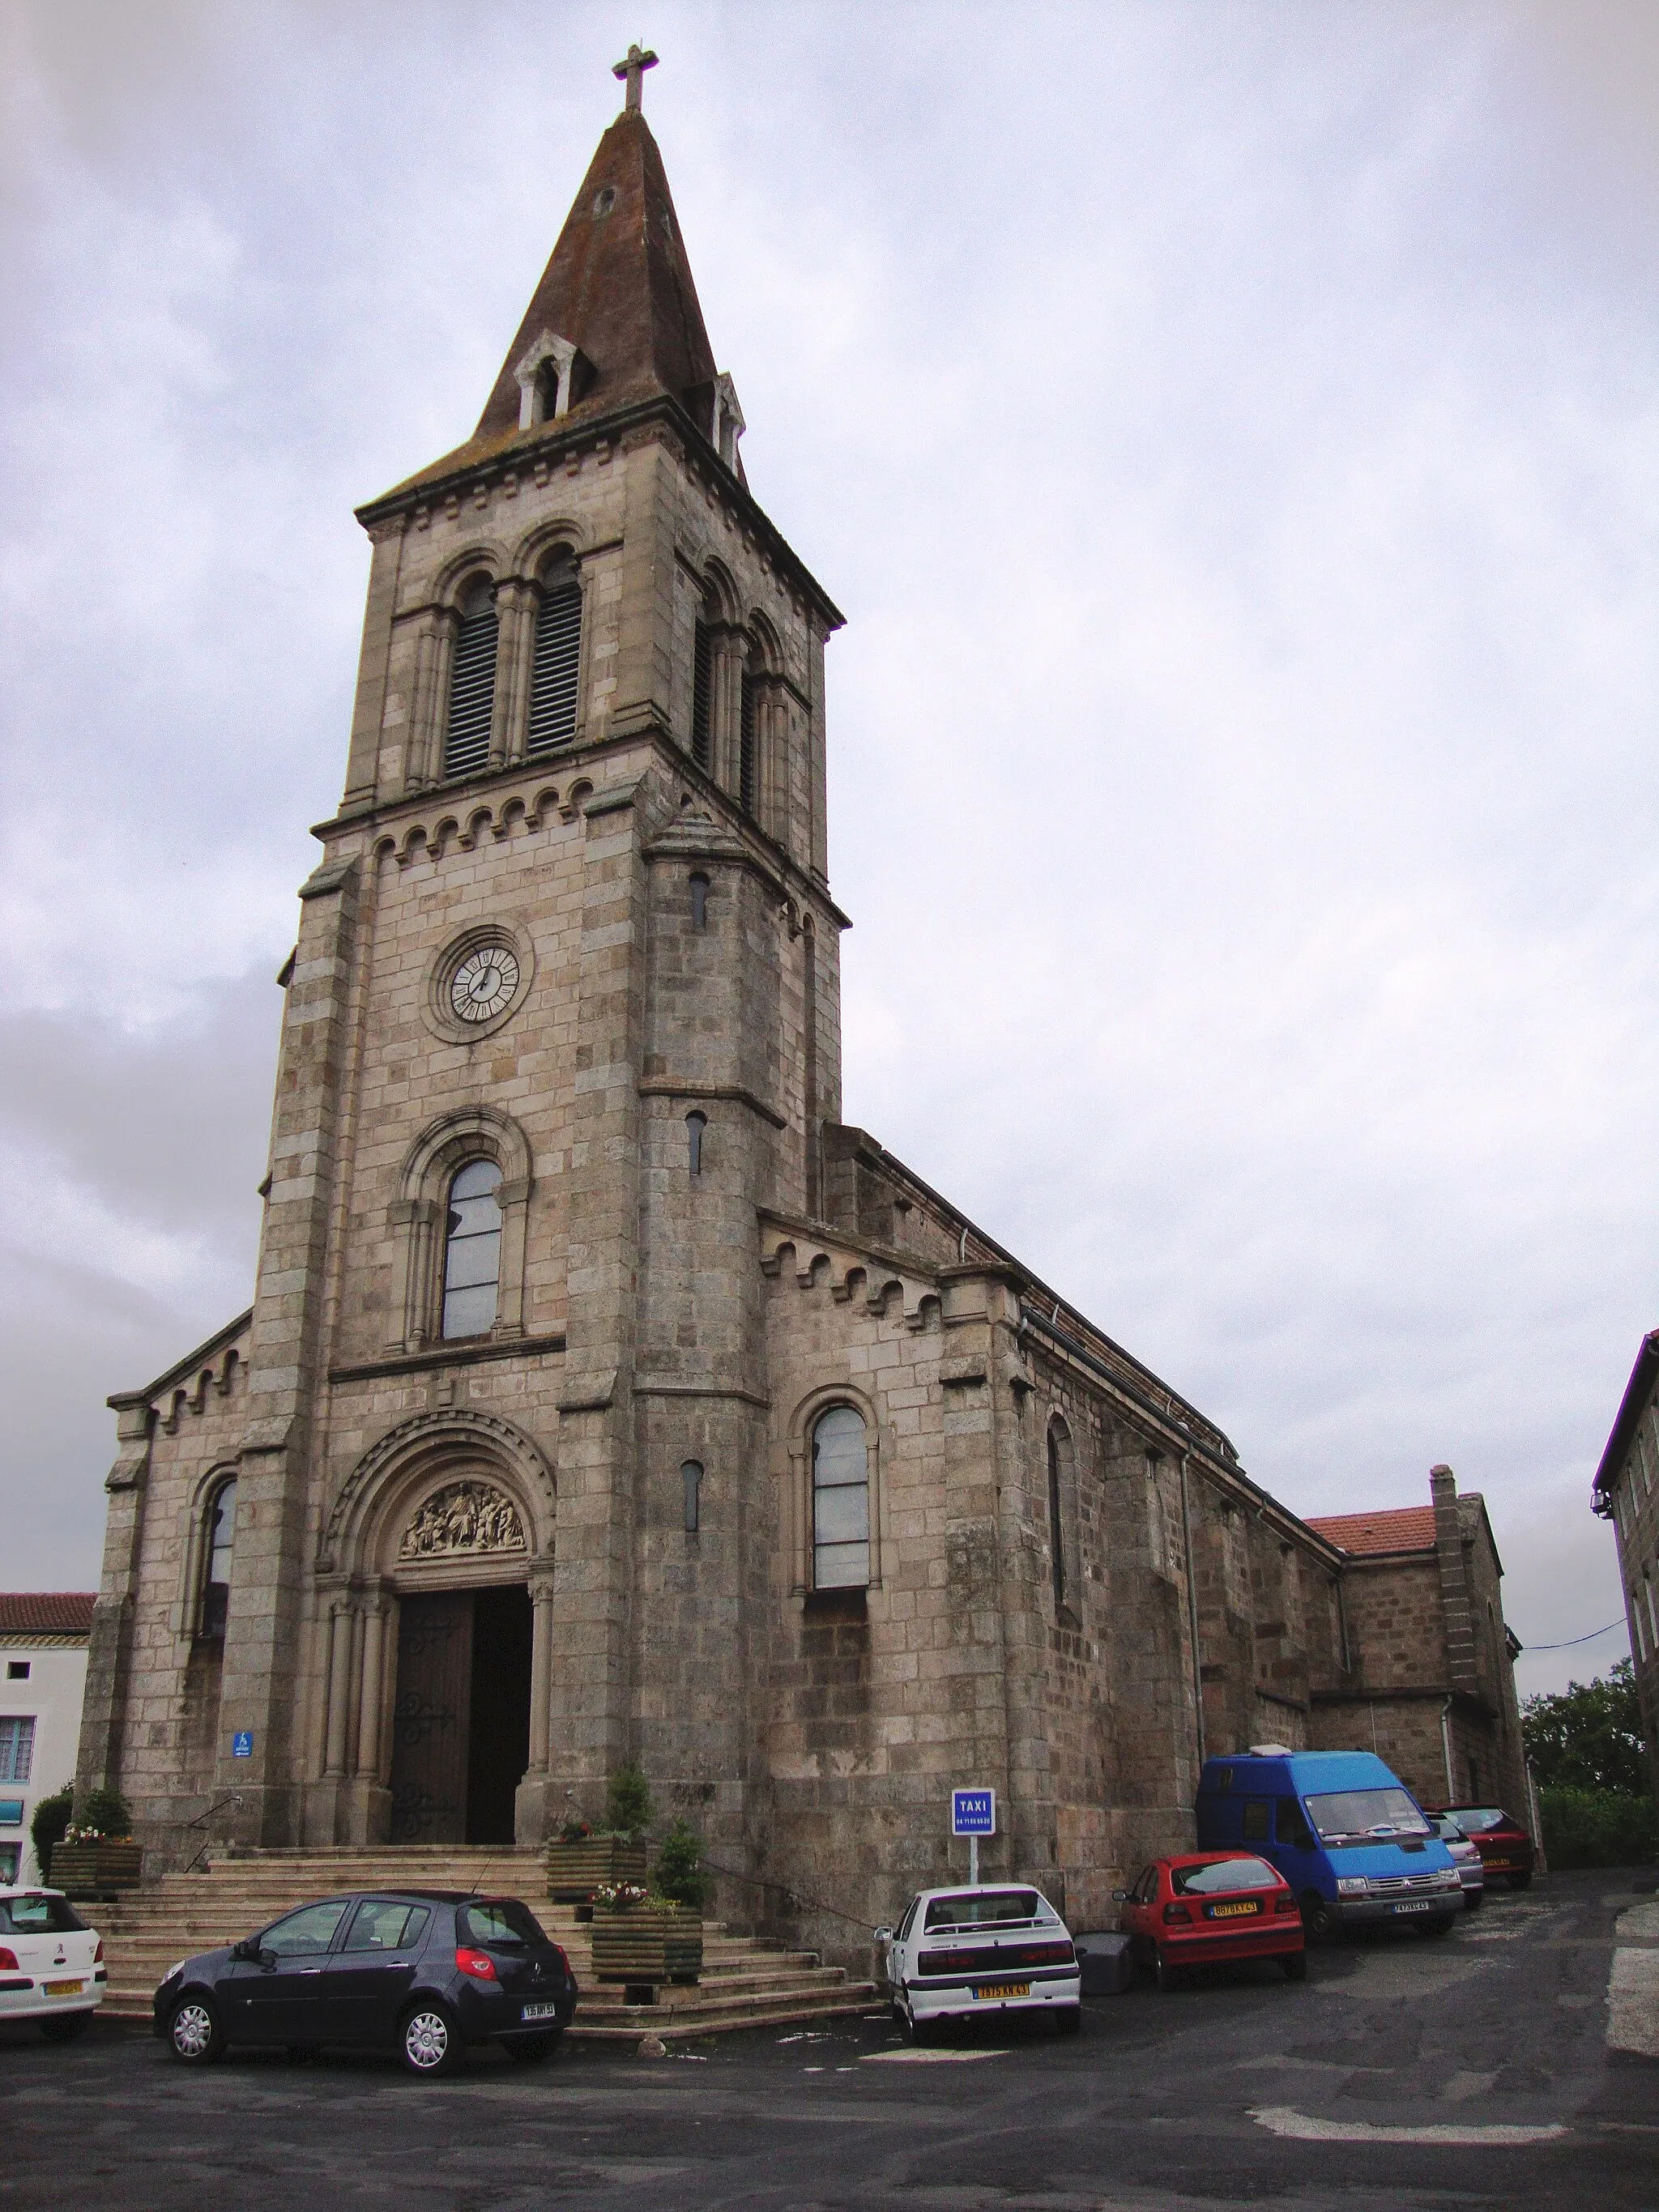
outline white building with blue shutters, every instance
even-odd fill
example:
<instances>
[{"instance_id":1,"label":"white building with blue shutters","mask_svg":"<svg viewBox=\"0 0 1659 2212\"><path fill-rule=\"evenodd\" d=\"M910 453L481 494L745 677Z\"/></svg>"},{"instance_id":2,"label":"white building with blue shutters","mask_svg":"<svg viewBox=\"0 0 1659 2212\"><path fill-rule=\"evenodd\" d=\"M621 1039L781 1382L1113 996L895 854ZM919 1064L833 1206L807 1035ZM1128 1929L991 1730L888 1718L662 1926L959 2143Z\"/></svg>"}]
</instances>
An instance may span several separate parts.
<instances>
[{"instance_id":1,"label":"white building with blue shutters","mask_svg":"<svg viewBox=\"0 0 1659 2212\"><path fill-rule=\"evenodd\" d=\"M94 1592L45 1593L0 1593L0 1884L40 1879L29 1833L29 1821L39 1802L71 1783L75 1772Z\"/></svg>"}]
</instances>

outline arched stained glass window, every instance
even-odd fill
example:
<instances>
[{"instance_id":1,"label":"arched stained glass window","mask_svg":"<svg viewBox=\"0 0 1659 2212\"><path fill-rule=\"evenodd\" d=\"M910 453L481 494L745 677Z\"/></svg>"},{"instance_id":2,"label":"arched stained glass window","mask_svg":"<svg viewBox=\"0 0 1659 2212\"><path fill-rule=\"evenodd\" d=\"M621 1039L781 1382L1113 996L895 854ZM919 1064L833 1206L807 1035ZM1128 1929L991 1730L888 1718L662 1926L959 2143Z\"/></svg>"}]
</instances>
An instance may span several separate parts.
<instances>
[{"instance_id":1,"label":"arched stained glass window","mask_svg":"<svg viewBox=\"0 0 1659 2212\"><path fill-rule=\"evenodd\" d=\"M838 1405L828 1409L813 1425L812 1441L813 1587L821 1589L867 1586L870 1577L869 1477L867 1435L863 1416L852 1406Z\"/></svg>"},{"instance_id":2,"label":"arched stained glass window","mask_svg":"<svg viewBox=\"0 0 1659 2212\"><path fill-rule=\"evenodd\" d=\"M201 1632L204 1638L222 1638L226 1626L234 1535L238 1482L234 1477L218 1485L208 1506L204 1533L206 1553L201 1611Z\"/></svg>"},{"instance_id":3,"label":"arched stained glass window","mask_svg":"<svg viewBox=\"0 0 1659 2212\"><path fill-rule=\"evenodd\" d=\"M502 1213L495 1194L501 1181L501 1167L493 1160L480 1158L465 1164L456 1175L450 1188L445 1256L442 1334L444 1340L485 1334L495 1322L499 1282Z\"/></svg>"}]
</instances>

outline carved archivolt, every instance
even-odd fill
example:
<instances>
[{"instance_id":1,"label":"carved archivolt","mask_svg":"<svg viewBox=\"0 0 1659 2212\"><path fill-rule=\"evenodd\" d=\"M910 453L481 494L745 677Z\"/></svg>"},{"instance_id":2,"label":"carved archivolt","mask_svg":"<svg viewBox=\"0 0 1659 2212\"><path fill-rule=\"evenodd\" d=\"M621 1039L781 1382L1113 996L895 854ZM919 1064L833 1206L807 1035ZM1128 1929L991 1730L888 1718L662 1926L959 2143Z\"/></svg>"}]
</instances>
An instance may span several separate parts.
<instances>
[{"instance_id":1,"label":"carved archivolt","mask_svg":"<svg viewBox=\"0 0 1659 2212\"><path fill-rule=\"evenodd\" d=\"M428 1498L415 1514L405 1532L398 1554L400 1561L431 1559L462 1555L524 1552L526 1548L524 1530L513 1501L497 1488L482 1481L466 1480L447 1485Z\"/></svg>"},{"instance_id":2,"label":"carved archivolt","mask_svg":"<svg viewBox=\"0 0 1659 2212\"><path fill-rule=\"evenodd\" d=\"M450 1487L476 1486L506 1497L514 1511L525 1555L532 1561L553 1559L556 1510L555 1470L531 1437L500 1416L469 1408L455 1407L418 1413L397 1425L368 1449L343 1485L319 1544L317 1568L324 1574L387 1571L419 1505ZM416 1559L452 1555L421 1553Z\"/></svg>"}]
</instances>

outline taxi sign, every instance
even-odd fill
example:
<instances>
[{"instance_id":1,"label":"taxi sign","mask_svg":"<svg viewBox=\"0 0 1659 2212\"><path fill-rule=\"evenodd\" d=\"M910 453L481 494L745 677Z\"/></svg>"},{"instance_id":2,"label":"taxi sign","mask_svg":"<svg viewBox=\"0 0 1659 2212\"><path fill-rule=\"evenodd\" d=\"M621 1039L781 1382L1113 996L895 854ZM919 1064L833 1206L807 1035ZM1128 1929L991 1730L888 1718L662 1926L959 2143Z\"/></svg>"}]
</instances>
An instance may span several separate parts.
<instances>
[{"instance_id":1,"label":"taxi sign","mask_svg":"<svg viewBox=\"0 0 1659 2212\"><path fill-rule=\"evenodd\" d=\"M951 1833L958 1837L988 1837L995 1834L995 1792L988 1789L955 1789L951 1793Z\"/></svg>"}]
</instances>

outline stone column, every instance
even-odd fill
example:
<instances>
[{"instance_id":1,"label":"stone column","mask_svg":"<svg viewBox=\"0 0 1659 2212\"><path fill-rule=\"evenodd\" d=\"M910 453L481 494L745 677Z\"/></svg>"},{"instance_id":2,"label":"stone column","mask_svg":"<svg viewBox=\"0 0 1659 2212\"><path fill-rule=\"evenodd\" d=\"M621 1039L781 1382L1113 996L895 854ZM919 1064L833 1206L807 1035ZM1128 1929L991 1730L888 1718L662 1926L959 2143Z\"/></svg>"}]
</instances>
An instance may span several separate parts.
<instances>
[{"instance_id":1,"label":"stone column","mask_svg":"<svg viewBox=\"0 0 1659 2212\"><path fill-rule=\"evenodd\" d=\"M506 579L495 588L495 601L498 624L497 649L489 765L492 769L524 757L538 596L533 586L522 579Z\"/></svg>"},{"instance_id":2,"label":"stone column","mask_svg":"<svg viewBox=\"0 0 1659 2212\"><path fill-rule=\"evenodd\" d=\"M384 1652L386 1615L385 1601L377 1595L368 1598L364 1610L361 1712L356 1771L358 1780L377 1784L380 1779L381 1727L384 1702Z\"/></svg>"},{"instance_id":3,"label":"stone column","mask_svg":"<svg viewBox=\"0 0 1659 2212\"><path fill-rule=\"evenodd\" d=\"M326 1753L325 1768L325 1778L331 1779L345 1775L347 1756L347 1723L349 1698L349 1674L353 1619L348 1600L337 1599L331 1602L328 1654Z\"/></svg>"}]
</instances>

